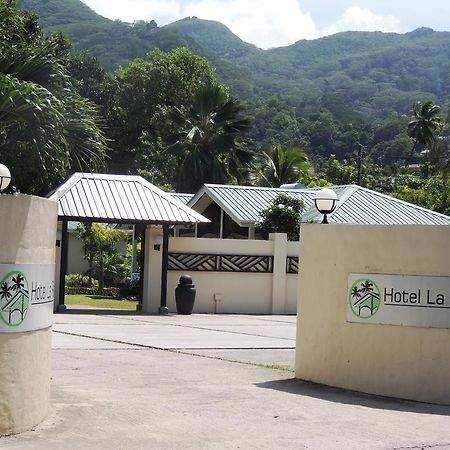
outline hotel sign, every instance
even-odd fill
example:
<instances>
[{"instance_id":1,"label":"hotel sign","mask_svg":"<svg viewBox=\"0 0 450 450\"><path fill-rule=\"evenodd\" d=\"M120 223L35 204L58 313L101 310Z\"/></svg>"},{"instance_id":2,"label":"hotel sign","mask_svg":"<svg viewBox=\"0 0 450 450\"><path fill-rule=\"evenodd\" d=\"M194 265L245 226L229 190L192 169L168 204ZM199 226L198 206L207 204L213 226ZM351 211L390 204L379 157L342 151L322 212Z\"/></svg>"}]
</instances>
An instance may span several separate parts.
<instances>
[{"instance_id":1,"label":"hotel sign","mask_svg":"<svg viewBox=\"0 0 450 450\"><path fill-rule=\"evenodd\" d=\"M54 280L55 268L54 264L43 265L39 264L0 264L0 333L20 332L31 331L46 328L52 325L54 297Z\"/></svg>"},{"instance_id":2,"label":"hotel sign","mask_svg":"<svg viewBox=\"0 0 450 450\"><path fill-rule=\"evenodd\" d=\"M348 278L347 309L347 321L352 322L442 328L450 328L450 277L396 275L349 273Z\"/></svg>"}]
</instances>

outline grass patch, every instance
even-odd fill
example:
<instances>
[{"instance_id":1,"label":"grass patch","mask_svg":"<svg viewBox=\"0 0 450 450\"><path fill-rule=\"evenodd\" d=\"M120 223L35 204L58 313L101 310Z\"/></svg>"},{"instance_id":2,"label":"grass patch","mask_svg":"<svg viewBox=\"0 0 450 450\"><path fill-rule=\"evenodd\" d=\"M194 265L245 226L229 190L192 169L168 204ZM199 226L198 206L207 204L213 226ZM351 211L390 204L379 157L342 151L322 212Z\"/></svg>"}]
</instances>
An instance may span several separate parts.
<instances>
[{"instance_id":1,"label":"grass patch","mask_svg":"<svg viewBox=\"0 0 450 450\"><path fill-rule=\"evenodd\" d=\"M89 295L67 294L65 297L65 305L73 305L88 306L100 309L105 308L109 308L127 310L135 310L138 303L137 301L129 300L121 298L113 298L105 296L95 295Z\"/></svg>"},{"instance_id":2,"label":"grass patch","mask_svg":"<svg viewBox=\"0 0 450 450\"><path fill-rule=\"evenodd\" d=\"M236 363L270 369L294 373L295 369L290 366L285 365L257 363L249 361L239 360L226 358L217 356L205 355L200 354L176 349L168 349L168 351L202 358L212 359L229 362Z\"/></svg>"}]
</instances>

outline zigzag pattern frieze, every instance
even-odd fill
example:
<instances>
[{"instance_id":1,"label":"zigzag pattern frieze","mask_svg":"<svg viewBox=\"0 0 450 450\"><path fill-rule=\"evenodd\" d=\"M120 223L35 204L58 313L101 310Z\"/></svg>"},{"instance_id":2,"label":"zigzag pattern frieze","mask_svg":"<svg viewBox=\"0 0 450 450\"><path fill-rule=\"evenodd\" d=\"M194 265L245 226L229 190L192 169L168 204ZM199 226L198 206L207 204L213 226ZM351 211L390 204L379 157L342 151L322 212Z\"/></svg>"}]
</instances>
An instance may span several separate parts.
<instances>
[{"instance_id":1,"label":"zigzag pattern frieze","mask_svg":"<svg viewBox=\"0 0 450 450\"><path fill-rule=\"evenodd\" d=\"M299 257L289 256L286 259L286 273L293 274L297 274L299 270Z\"/></svg>"},{"instance_id":2,"label":"zigzag pattern frieze","mask_svg":"<svg viewBox=\"0 0 450 450\"><path fill-rule=\"evenodd\" d=\"M211 255L183 253L169 253L169 270L206 271L239 272L269 273L273 272L273 256L235 255Z\"/></svg>"},{"instance_id":3,"label":"zigzag pattern frieze","mask_svg":"<svg viewBox=\"0 0 450 450\"><path fill-rule=\"evenodd\" d=\"M272 258L268 256L229 256L221 255L221 262L222 270L232 271L251 272L260 272L265 273L273 271L270 263Z\"/></svg>"},{"instance_id":4,"label":"zigzag pattern frieze","mask_svg":"<svg viewBox=\"0 0 450 450\"><path fill-rule=\"evenodd\" d=\"M181 254L175 253L173 254L169 254L169 270L184 270L207 271L214 271L216 267L216 255L186 254Z\"/></svg>"}]
</instances>

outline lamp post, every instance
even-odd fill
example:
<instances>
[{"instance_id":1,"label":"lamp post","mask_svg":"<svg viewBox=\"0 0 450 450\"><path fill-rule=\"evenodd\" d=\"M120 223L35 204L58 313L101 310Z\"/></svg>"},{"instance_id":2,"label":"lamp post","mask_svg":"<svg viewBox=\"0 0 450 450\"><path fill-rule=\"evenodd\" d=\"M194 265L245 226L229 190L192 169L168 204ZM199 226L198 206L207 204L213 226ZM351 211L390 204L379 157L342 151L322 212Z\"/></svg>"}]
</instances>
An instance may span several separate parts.
<instances>
[{"instance_id":1,"label":"lamp post","mask_svg":"<svg viewBox=\"0 0 450 450\"><path fill-rule=\"evenodd\" d=\"M332 190L328 188L323 188L318 191L315 196L314 201L316 208L320 213L324 215L323 219L321 223L324 224L328 224L327 215L331 213L335 210L338 199L336 193Z\"/></svg>"},{"instance_id":2,"label":"lamp post","mask_svg":"<svg viewBox=\"0 0 450 450\"><path fill-rule=\"evenodd\" d=\"M5 165L0 163L0 193L7 189L11 181L11 175L10 171Z\"/></svg>"}]
</instances>

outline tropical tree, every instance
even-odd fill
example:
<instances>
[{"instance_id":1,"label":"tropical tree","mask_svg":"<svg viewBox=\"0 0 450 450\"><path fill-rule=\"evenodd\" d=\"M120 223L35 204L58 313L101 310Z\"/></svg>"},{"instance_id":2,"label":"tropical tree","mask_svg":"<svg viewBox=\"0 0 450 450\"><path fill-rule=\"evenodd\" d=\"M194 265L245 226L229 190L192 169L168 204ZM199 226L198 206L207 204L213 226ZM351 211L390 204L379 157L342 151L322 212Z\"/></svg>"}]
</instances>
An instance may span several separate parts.
<instances>
[{"instance_id":1,"label":"tropical tree","mask_svg":"<svg viewBox=\"0 0 450 450\"><path fill-rule=\"evenodd\" d=\"M263 168L261 172L262 181L272 187L279 187L284 184L302 181L306 184L310 179L312 168L305 151L301 148L297 147L292 147L282 148L281 145L276 145L274 148L266 152L262 151L263 161Z\"/></svg>"},{"instance_id":2,"label":"tropical tree","mask_svg":"<svg viewBox=\"0 0 450 450\"><path fill-rule=\"evenodd\" d=\"M250 129L250 123L248 119L239 117L244 108L237 99L230 98L222 85L208 83L197 89L190 108L183 108L175 107L170 114L170 118L178 129L170 138L172 142L167 151L176 155L178 169L176 187L179 192L194 192L205 183L222 183L242 179L243 169L249 168L253 158L252 153L242 145L242 134Z\"/></svg>"},{"instance_id":3,"label":"tropical tree","mask_svg":"<svg viewBox=\"0 0 450 450\"><path fill-rule=\"evenodd\" d=\"M261 219L257 227L257 231L261 234L264 239L267 239L270 233L286 233L288 240L298 240L301 220L303 211L305 206L303 201L290 195L282 193L277 195L272 201L271 204L260 212Z\"/></svg>"},{"instance_id":4,"label":"tropical tree","mask_svg":"<svg viewBox=\"0 0 450 450\"><path fill-rule=\"evenodd\" d=\"M428 101L422 104L422 102L418 101L413 105L413 120L409 122L407 130L408 134L413 140L413 146L411 152L413 154L418 144L421 144L425 147L429 147L435 142L436 134L442 129L443 125L442 119L439 115L440 107L431 101Z\"/></svg>"},{"instance_id":5,"label":"tropical tree","mask_svg":"<svg viewBox=\"0 0 450 450\"><path fill-rule=\"evenodd\" d=\"M93 57L85 50L72 53L67 57L67 71L79 93L84 97L94 102L101 107L106 105L109 94L107 87L107 75L97 58Z\"/></svg>"},{"instance_id":6,"label":"tropical tree","mask_svg":"<svg viewBox=\"0 0 450 450\"><path fill-rule=\"evenodd\" d=\"M10 291L11 289L7 282L3 282L0 289L0 298L8 300L12 295Z\"/></svg>"},{"instance_id":7,"label":"tropical tree","mask_svg":"<svg viewBox=\"0 0 450 450\"><path fill-rule=\"evenodd\" d=\"M167 120L167 111L173 107L185 108L189 106L196 90L206 81L214 80L214 69L205 58L195 55L186 48L178 48L170 52L155 50L142 59L135 59L126 67L117 69L106 83L110 93L106 106L107 113L108 137L111 141L112 153L108 165L110 170L123 173L140 170L149 171L153 169L157 160L159 164L168 159L166 154L162 159L157 155L163 148L161 142L165 136L173 132ZM175 171L174 163L170 162L170 171Z\"/></svg>"},{"instance_id":8,"label":"tropical tree","mask_svg":"<svg viewBox=\"0 0 450 450\"><path fill-rule=\"evenodd\" d=\"M77 227L77 233L83 243L83 249L85 256L89 263L89 276L91 280L94 267L96 267L100 291L103 292L105 283L105 266L108 266L109 272L118 273L120 270L119 266L123 266L124 263L123 258L118 257L117 252L113 246L122 239L127 239L127 232L102 223L95 223L85 225L81 224ZM107 278L115 278L110 274L106 274Z\"/></svg>"},{"instance_id":9,"label":"tropical tree","mask_svg":"<svg viewBox=\"0 0 450 450\"><path fill-rule=\"evenodd\" d=\"M106 154L105 138L99 124L99 119L95 106L81 97L71 83L64 66L61 51L61 39L45 39L41 36L35 15L18 13L12 1L0 5L0 98L0 158L11 170L14 182L22 191L41 194L48 192L51 186L62 179L71 170L89 170L100 166Z\"/></svg>"}]
</instances>

